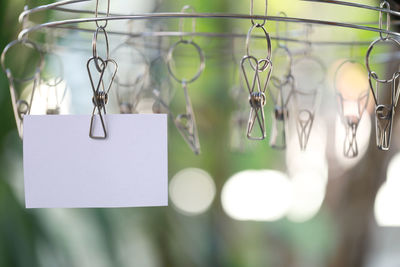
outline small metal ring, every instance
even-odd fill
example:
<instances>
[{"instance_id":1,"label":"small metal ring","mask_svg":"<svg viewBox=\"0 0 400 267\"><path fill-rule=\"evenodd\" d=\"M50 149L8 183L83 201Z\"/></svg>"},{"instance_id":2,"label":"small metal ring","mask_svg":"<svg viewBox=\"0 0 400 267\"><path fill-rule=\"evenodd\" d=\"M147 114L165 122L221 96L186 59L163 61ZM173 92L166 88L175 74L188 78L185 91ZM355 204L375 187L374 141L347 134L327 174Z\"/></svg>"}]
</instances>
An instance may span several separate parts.
<instances>
[{"instance_id":1,"label":"small metal ring","mask_svg":"<svg viewBox=\"0 0 400 267\"><path fill-rule=\"evenodd\" d=\"M258 23L253 19L251 19L251 22L253 26L257 26L261 27L265 25L266 23L266 19L264 19L262 23ZM251 0L250 3L250 15L253 16L254 14L254 0ZM265 0L265 11L264 16L267 16L268 6L268 0Z\"/></svg>"},{"instance_id":2,"label":"small metal ring","mask_svg":"<svg viewBox=\"0 0 400 267\"><path fill-rule=\"evenodd\" d=\"M389 13L386 13L386 31L388 31L390 30L390 26L391 22L390 15ZM379 7L383 9L386 5L386 8L389 12L390 10L390 4L386 1L382 1ZM383 18L382 11L380 11L379 14L379 29L382 30L383 30L382 25L383 27ZM389 38L389 34L387 32L385 37L384 37L382 32L379 32L380 36L381 39L384 40L388 38Z\"/></svg>"},{"instance_id":3,"label":"small metal ring","mask_svg":"<svg viewBox=\"0 0 400 267\"><path fill-rule=\"evenodd\" d=\"M391 37L387 37L386 39L377 39L371 43L367 51L365 60L367 70L371 77L375 79L377 82L384 83L389 83L393 81L393 76L392 78L387 80L381 79L379 79L376 73L377 72L372 71L370 67L370 65L369 58L374 47L377 43L382 42L389 42L389 41L394 43L400 47L400 42L397 40Z\"/></svg>"},{"instance_id":4,"label":"small metal ring","mask_svg":"<svg viewBox=\"0 0 400 267\"><path fill-rule=\"evenodd\" d=\"M12 79L17 82L26 82L35 79L38 73L40 73L43 68L44 64L44 59L43 52L36 43L27 39L18 39L9 43L4 49L1 55L1 65L4 71L10 75L11 75ZM31 77L23 78L16 78L12 76L12 74L11 70L6 67L5 64L5 58L6 54L9 50L9 49L18 44L22 44L24 45L29 46L35 50L39 53L40 59L38 67L37 67L35 72Z\"/></svg>"},{"instance_id":5,"label":"small metal ring","mask_svg":"<svg viewBox=\"0 0 400 267\"><path fill-rule=\"evenodd\" d=\"M127 46L132 50L136 51L139 55L142 60L143 60L143 64L145 65L145 70L144 68L143 74L139 75L135 81L135 83L123 83L119 82L119 79L115 79L115 83L120 86L123 87L130 87L135 86L138 80L145 78L149 75L150 69L150 64L147 57L144 54L144 53L128 42L130 40L126 40L128 41L123 42L113 49L113 51L112 52L114 59L118 50L125 46Z\"/></svg>"},{"instance_id":6,"label":"small metal ring","mask_svg":"<svg viewBox=\"0 0 400 267\"><path fill-rule=\"evenodd\" d=\"M107 26L108 22L108 20L105 20L104 25L99 25L99 23L97 20L95 21L97 28L105 28ZM99 0L96 0L95 17L98 18L98 12ZM110 16L109 15L110 7L110 0L107 0L107 6L106 17Z\"/></svg>"},{"instance_id":7,"label":"small metal ring","mask_svg":"<svg viewBox=\"0 0 400 267\"><path fill-rule=\"evenodd\" d=\"M195 80L199 78L205 67L205 58L204 54L202 50L195 42L186 40L179 40L179 41L173 44L170 48L167 55L167 64L168 70L170 74L177 82L182 83L191 83L195 81ZM171 66L171 62L173 59L173 53L175 49L179 44L182 44L191 45L195 47L199 55L200 60L200 64L199 68L197 72L192 78L187 80L185 79L179 79L173 72Z\"/></svg>"},{"instance_id":8,"label":"small metal ring","mask_svg":"<svg viewBox=\"0 0 400 267\"><path fill-rule=\"evenodd\" d=\"M95 58L95 63L96 69L100 72L102 71L102 67L101 69L98 62L98 58L101 58L98 56L97 47L97 43L98 35L100 30L102 31L105 37L106 51L106 59L104 60L108 60L110 55L108 37L108 35L104 27L98 27L95 32L93 38L92 42L93 58Z\"/></svg>"},{"instance_id":9,"label":"small metal ring","mask_svg":"<svg viewBox=\"0 0 400 267\"><path fill-rule=\"evenodd\" d=\"M195 8L189 5L185 5L181 10L181 13L185 13L185 11L190 10L193 12L191 13L195 13ZM179 32L183 33L184 31L184 18L180 18L179 21ZM196 31L196 18L192 18L192 33L195 33ZM193 41L193 36L191 36L189 40L189 41ZM183 36L181 36L180 39L183 40Z\"/></svg>"},{"instance_id":10,"label":"small metal ring","mask_svg":"<svg viewBox=\"0 0 400 267\"><path fill-rule=\"evenodd\" d=\"M303 60L307 60L315 62L320 68L322 73L321 78L318 82L315 83L317 86L316 88L313 88L312 92L305 92L300 90L296 88L296 92L301 94L304 95L312 95L317 93L313 91L318 91L318 84L319 85L323 84L323 83L325 80L326 72L326 68L322 61L318 58L314 56L310 55L308 55L300 58L294 62L293 66L297 66L296 65Z\"/></svg>"},{"instance_id":11,"label":"small metal ring","mask_svg":"<svg viewBox=\"0 0 400 267\"><path fill-rule=\"evenodd\" d=\"M272 50L271 40L269 35L265 28L263 26L253 25L252 25L249 30L246 37L246 45L245 43L246 48L246 52L248 56L251 55L250 50L250 45L251 35L254 29L257 28L261 28L265 35L265 36L267 43L267 56L264 58L270 60L271 56ZM256 68L250 61L251 67L254 69L252 70L256 70ZM259 70L263 71L268 66L264 66Z\"/></svg>"}]
</instances>

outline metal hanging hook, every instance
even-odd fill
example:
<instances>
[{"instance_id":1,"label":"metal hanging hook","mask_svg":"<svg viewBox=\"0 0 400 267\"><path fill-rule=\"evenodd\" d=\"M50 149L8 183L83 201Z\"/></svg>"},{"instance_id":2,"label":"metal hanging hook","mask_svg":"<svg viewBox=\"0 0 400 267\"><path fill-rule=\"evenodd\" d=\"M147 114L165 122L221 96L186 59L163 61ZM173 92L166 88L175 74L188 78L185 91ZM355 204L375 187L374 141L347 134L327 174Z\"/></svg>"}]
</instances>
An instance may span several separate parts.
<instances>
[{"instance_id":1,"label":"metal hanging hook","mask_svg":"<svg viewBox=\"0 0 400 267\"><path fill-rule=\"evenodd\" d=\"M386 13L387 18L386 19L386 29L385 29L388 33L390 30L391 20L390 13ZM386 0L381 2L380 7L381 9L386 8L389 12L390 10L390 5ZM382 31L383 27L383 12L381 11L379 11L379 27ZM384 35L381 31L380 33L379 31L380 37L383 40L387 40L385 39L389 38L389 34L387 33Z\"/></svg>"},{"instance_id":2,"label":"metal hanging hook","mask_svg":"<svg viewBox=\"0 0 400 267\"><path fill-rule=\"evenodd\" d=\"M105 20L103 25L100 25L98 20L95 21L97 28L106 28L108 23L108 20ZM95 18L98 18L99 12L99 0L96 0L95 14ZM107 0L107 4L106 17L109 17L110 11L110 1L112 0Z\"/></svg>"},{"instance_id":3,"label":"metal hanging hook","mask_svg":"<svg viewBox=\"0 0 400 267\"><path fill-rule=\"evenodd\" d=\"M251 19L251 22L253 26L261 27L265 25L266 23L266 19L264 19L262 23L259 23L257 22L253 19ZM254 14L254 1L256 0L250 0L250 15L253 16ZM268 10L268 0L265 0L265 7L264 16L267 16Z\"/></svg>"},{"instance_id":4,"label":"metal hanging hook","mask_svg":"<svg viewBox=\"0 0 400 267\"><path fill-rule=\"evenodd\" d=\"M181 13L187 13L187 11L191 11L191 13L195 13L195 8L189 5L185 5L181 10ZM184 18L180 18L179 21L179 32L184 33ZM196 18L192 18L192 33L195 33L196 31ZM193 40L193 36L192 36L187 40L190 42L194 41ZM180 38L181 41L185 40L184 39L183 34Z\"/></svg>"},{"instance_id":5,"label":"metal hanging hook","mask_svg":"<svg viewBox=\"0 0 400 267\"><path fill-rule=\"evenodd\" d=\"M89 134L90 138L95 139L106 139L108 135L104 116L106 113L106 105L108 102L108 95L117 72L118 66L114 60L110 59L104 60L98 57L99 58L91 57L87 62L87 69L93 94L92 98L92 102L94 106L92 113ZM99 80L95 83L94 79L91 72L90 65L94 61L99 60L101 64L101 70ZM95 114L96 110L101 122L103 134L97 136L94 132L94 126ZM104 85L104 74L106 70L109 65L114 65L114 69L112 73L111 79L107 87L101 86Z\"/></svg>"},{"instance_id":6,"label":"metal hanging hook","mask_svg":"<svg viewBox=\"0 0 400 267\"><path fill-rule=\"evenodd\" d=\"M278 47L285 48L287 48L287 38L288 38L287 34L289 30L288 29L288 24L289 23L285 22L276 21L276 38ZM285 30L283 31L285 34L284 38L283 36L284 41L283 42L281 38L282 38L280 26L278 26L282 23L283 23L285 27L284 26ZM284 12L279 12L278 15L280 17L286 17L287 19L287 14Z\"/></svg>"},{"instance_id":7,"label":"metal hanging hook","mask_svg":"<svg viewBox=\"0 0 400 267\"><path fill-rule=\"evenodd\" d=\"M102 69L99 64L97 58L100 58L97 49L98 36L101 31L104 35L106 48L106 52L105 56L106 56L105 60L108 60L110 57L109 45L108 36L107 32L104 27L100 26L102 27L97 27L96 31L94 33L92 41L92 50L93 58L95 58L95 64L96 68L100 73L102 70Z\"/></svg>"},{"instance_id":8,"label":"metal hanging hook","mask_svg":"<svg viewBox=\"0 0 400 267\"><path fill-rule=\"evenodd\" d=\"M249 103L251 108L248 122L247 131L247 138L251 140L262 140L266 138L266 131L265 122L264 107L266 103L266 97L265 92L267 88L269 81L271 77L272 69L272 62L267 59L259 60L252 56L245 56L241 61L241 67L245 83L249 93ZM255 137L253 134L254 126L256 122L257 122L261 132L259 136ZM265 80L263 84L260 76L262 74L265 75ZM255 66L256 70L248 70L248 66ZM252 78L251 80L249 74L253 74ZM269 67L267 71L265 66ZM260 69L264 68L264 70Z\"/></svg>"}]
</instances>

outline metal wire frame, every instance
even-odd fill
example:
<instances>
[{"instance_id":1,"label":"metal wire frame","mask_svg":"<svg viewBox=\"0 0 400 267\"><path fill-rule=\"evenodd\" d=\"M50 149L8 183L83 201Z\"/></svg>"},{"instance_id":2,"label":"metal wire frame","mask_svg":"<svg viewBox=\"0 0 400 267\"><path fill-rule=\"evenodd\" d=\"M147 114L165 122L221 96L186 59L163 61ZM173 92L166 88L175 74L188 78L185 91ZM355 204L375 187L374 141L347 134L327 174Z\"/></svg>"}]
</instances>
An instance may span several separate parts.
<instances>
[{"instance_id":1,"label":"metal wire frame","mask_svg":"<svg viewBox=\"0 0 400 267\"><path fill-rule=\"evenodd\" d=\"M93 0L65 0L54 3L37 7L30 9L28 9L21 13L19 19L21 23L25 17L31 15L29 14L36 13L41 11L50 10L55 10L72 13L89 14L95 14L95 11L91 10L87 10L66 8L62 7L63 6L76 3L88 2ZM343 1L335 0L300 0L302 1L309 2L326 3L338 5L349 6L353 7L378 11L391 14L391 15L400 16L400 12L395 11L384 8L370 6L362 4ZM124 16L121 14L109 13L110 16ZM106 15L106 12L98 12L99 15ZM370 23L365 23L368 24Z\"/></svg>"},{"instance_id":2,"label":"metal wire frame","mask_svg":"<svg viewBox=\"0 0 400 267\"><path fill-rule=\"evenodd\" d=\"M109 13L107 17L83 18L54 21L36 25L22 30L18 37L21 41L28 33L31 33L43 28L56 27L66 25L101 21L124 20L153 19L158 18L162 19L169 18L213 18L232 19L261 20L279 21L295 23L304 23L311 24L332 26L357 29L387 34L400 37L400 33L372 27L349 23L300 18L290 17L239 14L227 13L196 13L174 12L163 12L159 13L148 13L127 15L121 14L115 14ZM24 21L30 14L46 10L55 10L74 13L78 13L93 14L93 11L89 11L85 10L64 8L63 6L76 3L92 1L90 0L66 0L55 3L41 6L26 10L20 14L20 22ZM335 0L301 0L311 2L328 3L338 5L350 6L382 12L397 16L400 16L400 12L393 11L383 8ZM97 14L105 14L99 12Z\"/></svg>"},{"instance_id":3,"label":"metal wire frame","mask_svg":"<svg viewBox=\"0 0 400 267\"><path fill-rule=\"evenodd\" d=\"M133 32L113 31L111 30L106 32L110 35L125 36L133 38L148 37L183 37L187 36L198 37L223 38L230 38L232 39L239 38L246 39L247 34L236 33L216 32L186 32L164 31L150 31L131 33ZM313 45L317 45L334 46L338 45L351 46L369 46L372 40L370 41L318 41L312 41ZM294 43L301 43L305 44L310 42L309 41L300 39L281 37L270 35L270 38L273 40ZM84 32L92 33L93 29L86 28L82 28L71 26L55 26L47 29L74 30ZM253 38L261 39L266 37L261 35L254 35Z\"/></svg>"},{"instance_id":4,"label":"metal wire frame","mask_svg":"<svg viewBox=\"0 0 400 267\"><path fill-rule=\"evenodd\" d=\"M386 9L388 8L375 7L357 3L343 1L335 0L302 0L300 1L310 2L325 3L338 5L347 6L365 9L377 11L389 14L396 16L400 16L400 12Z\"/></svg>"},{"instance_id":5,"label":"metal wire frame","mask_svg":"<svg viewBox=\"0 0 400 267\"><path fill-rule=\"evenodd\" d=\"M113 16L105 17L72 19L50 22L39 24L29 28L24 29L19 33L18 39L23 39L29 33L31 33L47 27L53 27L71 24L87 23L91 22L121 20L137 20L142 19L165 18L213 18L236 19L256 19L260 20L265 19L271 21L278 21L294 23L300 23L322 25L332 26L364 30L372 32L382 33L400 37L400 33L372 27L340 22L326 21L311 19L289 17L265 16L253 15L253 16L242 14L214 13L197 13L167 12L165 13L150 13L130 15Z\"/></svg>"}]
</instances>

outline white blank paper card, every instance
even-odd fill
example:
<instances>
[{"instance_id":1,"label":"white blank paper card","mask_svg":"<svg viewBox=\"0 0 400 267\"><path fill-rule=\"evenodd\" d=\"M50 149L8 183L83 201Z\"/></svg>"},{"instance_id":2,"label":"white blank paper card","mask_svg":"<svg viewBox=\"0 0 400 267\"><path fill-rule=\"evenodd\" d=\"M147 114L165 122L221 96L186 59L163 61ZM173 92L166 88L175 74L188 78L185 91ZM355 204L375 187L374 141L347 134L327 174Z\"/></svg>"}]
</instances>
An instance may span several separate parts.
<instances>
[{"instance_id":1,"label":"white blank paper card","mask_svg":"<svg viewBox=\"0 0 400 267\"><path fill-rule=\"evenodd\" d=\"M108 136L105 140L90 139L89 135L90 115L28 115L24 117L23 158L26 208L68 208L91 207L131 207L164 206L168 205L167 114L117 114L105 116Z\"/></svg>"}]
</instances>

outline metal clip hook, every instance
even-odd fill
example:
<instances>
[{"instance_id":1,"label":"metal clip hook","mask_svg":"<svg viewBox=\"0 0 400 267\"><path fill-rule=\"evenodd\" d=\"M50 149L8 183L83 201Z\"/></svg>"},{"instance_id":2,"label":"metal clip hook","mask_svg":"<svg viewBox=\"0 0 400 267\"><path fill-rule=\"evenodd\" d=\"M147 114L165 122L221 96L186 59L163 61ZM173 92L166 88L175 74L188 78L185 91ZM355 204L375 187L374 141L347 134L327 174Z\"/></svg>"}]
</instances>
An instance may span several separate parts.
<instances>
[{"instance_id":1,"label":"metal clip hook","mask_svg":"<svg viewBox=\"0 0 400 267\"><path fill-rule=\"evenodd\" d=\"M365 91L367 92L362 92L356 102L343 99L343 97L339 92L337 96L339 103L340 116L343 123L345 127L345 138L343 146L343 152L345 157L349 158L353 158L358 156L358 146L356 137L357 135L357 130L361 119L369 100L369 91ZM345 105L350 107L355 104L357 105L357 114L345 115ZM351 102L346 104L345 102Z\"/></svg>"},{"instance_id":2,"label":"metal clip hook","mask_svg":"<svg viewBox=\"0 0 400 267\"><path fill-rule=\"evenodd\" d=\"M268 59L263 59L259 61L254 57L247 55L242 58L241 63L241 67L244 79L249 92L249 101L251 108L247 128L247 135L248 139L253 140L264 140L266 137L265 118L264 111L264 107L266 103L266 97L265 92L269 82L271 76L272 70L272 62ZM253 137L252 134L256 120L258 124L261 132L261 136L257 137ZM266 78L264 84L261 84L260 73L266 73ZM251 83L249 77L248 72L254 72L254 76ZM255 69L254 71L248 68L246 70L246 63L248 63L250 67ZM260 66L262 70L260 70Z\"/></svg>"},{"instance_id":3,"label":"metal clip hook","mask_svg":"<svg viewBox=\"0 0 400 267\"><path fill-rule=\"evenodd\" d=\"M293 65L308 71L314 69L314 71L320 69L319 78L317 73L307 73L300 72L303 76L303 80L306 76L309 80L309 76L314 77L315 81L310 81L306 84L301 85L298 78L292 78L298 83L294 86L293 93L294 100L293 103L295 112L297 116L295 117L296 125L300 148L304 151L306 149L310 136L315 117L316 110L318 106L321 94L322 87L325 80L326 70L325 66L322 61L318 58L309 54L303 56L295 61ZM313 68L309 67L314 64ZM294 67L296 71L298 70Z\"/></svg>"},{"instance_id":4,"label":"metal clip hook","mask_svg":"<svg viewBox=\"0 0 400 267\"><path fill-rule=\"evenodd\" d=\"M186 105L186 113L177 115L174 121L177 128L180 133L184 139L189 145L195 154L200 154L200 146L198 132L192 105L188 92L186 83L181 84L183 86Z\"/></svg>"},{"instance_id":5,"label":"metal clip hook","mask_svg":"<svg viewBox=\"0 0 400 267\"><path fill-rule=\"evenodd\" d=\"M339 79L344 73L349 73L349 69L345 69L350 67L354 70L357 70L361 73L365 73L365 69L363 65L353 60L345 60L340 64L335 73L334 78L334 87L336 92L338 104L338 108L341 120L345 128L345 137L343 147L343 155L348 158L353 158L358 156L357 131L360 121L368 104L369 98L369 92L368 85L364 89L361 84L362 91L359 95L357 99L348 99L343 96L343 94L349 87L342 83L339 85ZM349 88L356 91L361 89L359 89ZM349 81L342 79L342 81L349 82ZM354 73L350 71L351 75Z\"/></svg>"},{"instance_id":6,"label":"metal clip hook","mask_svg":"<svg viewBox=\"0 0 400 267\"><path fill-rule=\"evenodd\" d=\"M89 134L90 138L95 139L107 139L107 132L105 120L102 116L106 114L105 104L106 105L108 101L108 94L110 90L116 74L118 67L117 63L111 59L104 60L100 58L93 57L88 60L87 64L87 68L90 81L93 93L92 101L94 106L91 118ZM96 86L95 86L90 67L91 62L98 62L102 63L98 66L102 68L101 69L100 76ZM95 114L97 108L97 115L100 117L103 133L102 135L96 136L94 133L94 126ZM109 84L105 89L104 84L104 74L106 70L110 63L114 66L114 71L112 72L112 76Z\"/></svg>"},{"instance_id":7,"label":"metal clip hook","mask_svg":"<svg viewBox=\"0 0 400 267\"><path fill-rule=\"evenodd\" d=\"M358 153L358 145L356 137L357 133L358 123L352 122L349 121L346 125L346 132L345 139L343 147L343 150L345 157L352 158L357 157Z\"/></svg>"},{"instance_id":8,"label":"metal clip hook","mask_svg":"<svg viewBox=\"0 0 400 267\"><path fill-rule=\"evenodd\" d=\"M62 60L60 56L56 54L50 53L45 54L46 62L51 62L49 63L57 62L59 74L54 74L54 69L55 69L52 63L44 69L50 73L47 78L45 75L42 75L41 80L41 84L38 91L41 96L46 99L46 115L53 115L60 114L61 110L61 105L63 102L67 93L67 85L64 79L64 69ZM44 89L46 91L43 93Z\"/></svg>"},{"instance_id":9,"label":"metal clip hook","mask_svg":"<svg viewBox=\"0 0 400 267\"><path fill-rule=\"evenodd\" d=\"M391 100L389 104L383 104L379 103L379 84L381 83L378 78L375 72L369 74L369 81L376 105L375 111L376 127L376 135L377 147L382 150L387 151L390 147L392 127L395 112L394 109L397 104L399 93L399 86L395 83L400 76L400 72L394 73L392 79L387 82L382 84L391 84ZM374 87L372 83L372 79L376 80L375 81L376 88L374 91Z\"/></svg>"},{"instance_id":10,"label":"metal clip hook","mask_svg":"<svg viewBox=\"0 0 400 267\"><path fill-rule=\"evenodd\" d=\"M305 150L307 146L311 131L314 120L314 115L312 111L305 109L303 109L298 111L297 117L296 130L297 128L298 137L301 150Z\"/></svg>"},{"instance_id":11,"label":"metal clip hook","mask_svg":"<svg viewBox=\"0 0 400 267\"><path fill-rule=\"evenodd\" d=\"M17 128L20 139L23 135L23 117L28 114L29 114L33 103L33 98L37 87L38 87L42 70L44 65L44 58L42 49L34 42L27 39L22 39L20 40L15 40L8 44L4 49L1 55L1 66L5 72L9 83L9 87L13 110ZM17 45L23 45L28 48L32 49L38 53L40 58L39 63L35 70L34 74L30 77L20 78L13 75L11 70L6 65L6 55L10 49ZM21 84L30 82L33 84L30 97L29 102L25 100L19 99L17 91L15 84L17 83Z\"/></svg>"},{"instance_id":12,"label":"metal clip hook","mask_svg":"<svg viewBox=\"0 0 400 267\"><path fill-rule=\"evenodd\" d=\"M187 84L191 83L198 79L202 73L205 67L205 58L204 54L202 50L194 41L190 40L180 40L173 44L170 48L167 55L167 65L170 76L178 82L182 84L183 89L185 98L186 106L186 112L177 116L174 120L175 125L182 136L186 142L190 147L196 155L200 154L200 146L198 133L194 114L193 109L190 98L188 92ZM193 77L189 79L183 78L179 78L174 72L172 67L173 59L173 53L178 45L191 45L197 50L200 61L199 67L196 73Z\"/></svg>"},{"instance_id":13,"label":"metal clip hook","mask_svg":"<svg viewBox=\"0 0 400 267\"><path fill-rule=\"evenodd\" d=\"M274 109L272 115L272 123L270 141L270 146L273 148L282 150L286 148L286 123L289 113L287 106L294 88L294 80L292 73L293 57L287 45L286 41L282 42L280 33L279 22L276 23L277 46L273 51L273 57L275 57L279 52L284 54L286 61L285 72L279 75L279 77L272 77L272 86L269 87L269 93L274 105ZM285 32L289 31L285 22ZM282 12L277 15L287 16ZM288 86L290 91L285 90Z\"/></svg>"},{"instance_id":14,"label":"metal clip hook","mask_svg":"<svg viewBox=\"0 0 400 267\"><path fill-rule=\"evenodd\" d=\"M272 82L272 86L269 87L270 96L274 103L274 109L272 113L272 124L270 140L270 146L273 148L282 150L286 148L286 122L289 115L289 111L287 105L290 99L292 93L294 89L294 84L293 79L291 76L287 79L286 84L282 84L278 78L274 77L271 78ZM285 88L289 86L289 92L285 92Z\"/></svg>"},{"instance_id":15,"label":"metal clip hook","mask_svg":"<svg viewBox=\"0 0 400 267\"><path fill-rule=\"evenodd\" d=\"M389 150L390 146L392 129L392 125L394 114L394 106L392 105L378 105L375 110L376 118L376 139L378 148L385 151Z\"/></svg>"},{"instance_id":16,"label":"metal clip hook","mask_svg":"<svg viewBox=\"0 0 400 267\"><path fill-rule=\"evenodd\" d=\"M399 88L398 79L400 76L400 72L395 72L390 79L380 79L376 72L372 71L370 67L370 57L373 49L376 44L380 42L391 42L400 48L400 42L392 37L387 37L378 39L372 42L369 47L366 54L366 67L368 71L370 88L375 102L376 135L377 147L382 150L387 151L390 147L392 126L393 122L394 114L394 109L397 105L400 92ZM390 85L390 103L381 103L380 98L380 90L382 85ZM373 84L373 80L375 80L375 87Z\"/></svg>"}]
</instances>

